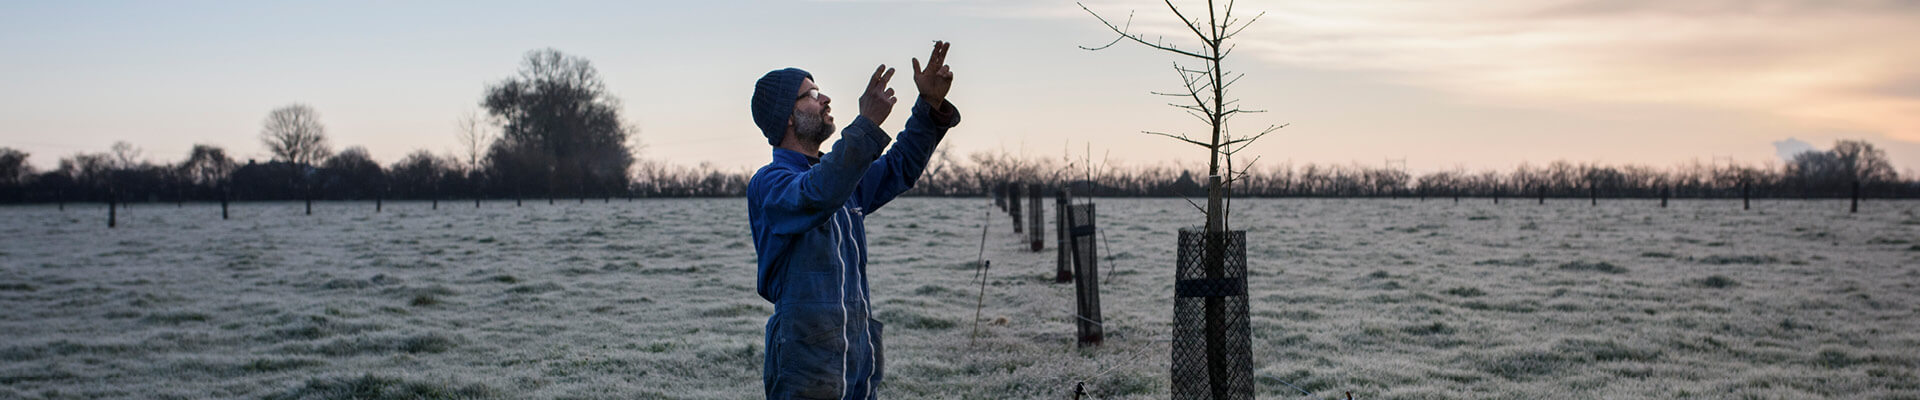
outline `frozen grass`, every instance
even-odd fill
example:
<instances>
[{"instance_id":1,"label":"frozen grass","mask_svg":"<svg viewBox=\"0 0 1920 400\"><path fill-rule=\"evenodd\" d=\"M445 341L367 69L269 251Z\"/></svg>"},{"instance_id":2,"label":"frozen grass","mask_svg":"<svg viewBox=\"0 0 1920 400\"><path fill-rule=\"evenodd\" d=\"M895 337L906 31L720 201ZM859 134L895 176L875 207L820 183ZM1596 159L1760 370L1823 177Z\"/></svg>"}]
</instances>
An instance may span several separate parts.
<instances>
[{"instance_id":1,"label":"frozen grass","mask_svg":"<svg viewBox=\"0 0 1920 400\"><path fill-rule=\"evenodd\" d=\"M320 203L310 218L295 204L237 204L232 221L219 221L217 205L136 205L122 214L121 229L106 230L99 205L0 207L0 360L0 399L138 398L365 399L759 398L763 324L773 308L754 294L754 255L738 198L573 204L489 202L481 210L392 201L379 215L364 203ZM1479 200L1236 200L1237 227L1248 231L1254 355L1262 398L1298 398L1295 386L1334 399L1347 390L1364 399L1699 398L1920 398L1920 217L1913 202L1869 202L1859 214L1846 214L1844 201L1763 201L1743 213L1737 201L1606 201L1592 208L1583 200L1493 205ZM979 199L902 199L869 218L870 274L877 318L888 324L886 398L1065 398L1081 380L1096 398L1166 398L1174 232L1200 218L1180 199L1102 199L1106 346L1081 350L1073 345L1072 285L1051 284L1053 252L1029 253L1004 216ZM978 282L971 281L982 219L992 224L986 255L992 262L979 338L970 340Z\"/></svg>"}]
</instances>

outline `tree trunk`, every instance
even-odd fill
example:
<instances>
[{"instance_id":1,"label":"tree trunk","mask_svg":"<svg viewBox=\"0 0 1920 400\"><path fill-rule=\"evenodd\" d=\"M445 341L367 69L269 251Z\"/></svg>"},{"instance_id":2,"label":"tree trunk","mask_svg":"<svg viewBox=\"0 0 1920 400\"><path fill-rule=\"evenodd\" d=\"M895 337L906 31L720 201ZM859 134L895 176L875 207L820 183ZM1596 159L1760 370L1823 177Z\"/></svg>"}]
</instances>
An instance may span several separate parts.
<instances>
[{"instance_id":1,"label":"tree trunk","mask_svg":"<svg viewBox=\"0 0 1920 400\"><path fill-rule=\"evenodd\" d=\"M117 227L117 196L110 193L108 197L109 213L109 228L113 228Z\"/></svg>"},{"instance_id":2,"label":"tree trunk","mask_svg":"<svg viewBox=\"0 0 1920 400\"><path fill-rule=\"evenodd\" d=\"M1216 151L1214 164L1210 171L1207 222L1204 238L1203 268L1207 279L1218 279L1225 278L1224 268L1226 231L1223 207L1225 193L1218 170L1218 154ZM1222 297L1206 297L1205 302L1205 334L1207 345L1209 386L1215 399L1229 399L1225 358L1225 307ZM1216 116L1214 128L1215 144L1219 141L1219 124Z\"/></svg>"}]
</instances>

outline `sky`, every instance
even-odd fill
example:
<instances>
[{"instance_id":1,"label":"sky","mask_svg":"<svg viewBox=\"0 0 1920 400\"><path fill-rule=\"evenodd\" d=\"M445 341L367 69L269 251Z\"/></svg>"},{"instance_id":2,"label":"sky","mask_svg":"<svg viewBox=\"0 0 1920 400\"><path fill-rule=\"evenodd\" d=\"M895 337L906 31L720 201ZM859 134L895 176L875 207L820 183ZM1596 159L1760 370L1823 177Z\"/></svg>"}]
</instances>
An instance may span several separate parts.
<instances>
[{"instance_id":1,"label":"sky","mask_svg":"<svg viewBox=\"0 0 1920 400\"><path fill-rule=\"evenodd\" d=\"M961 155L985 150L1056 159L1089 157L1115 165L1205 162L1205 150L1141 131L1205 134L1207 127L1149 92L1179 90L1175 55L1126 42L1093 52L1116 36L1079 5L1066 1L782 1L534 2L0 1L0 145L25 151L42 171L76 152L106 152L115 141L128 141L155 163L182 161L193 144L214 144L240 160L270 158L258 136L270 110L298 102L316 108L334 150L364 145L378 162L390 163L415 150L455 154L461 116L478 111L484 88L514 75L525 52L549 47L593 62L638 134L640 159L750 171L770 159L747 108L754 80L769 70L792 66L810 70L826 94L846 102L834 109L838 121L851 121L866 77L880 63L906 71L911 57L925 59L934 40L949 40L955 81L949 99L964 115L942 144ZM1244 75L1228 95L1256 113L1233 119L1234 133L1288 125L1243 152L1265 164L1326 163L1376 165L1402 159L1411 170L1497 169L1556 160L1665 166L1692 162L1762 164L1841 140L1866 140L1884 149L1902 174L1920 168L1920 67L1920 0L1492 0L1465 2L1354 0L1350 1L1239 1L1234 16L1259 19L1236 37L1225 68ZM1199 46L1162 2L1088 0L1086 7L1139 33L1190 49ZM904 102L916 95L909 73L899 73L891 83ZM909 108L902 103L883 127L901 130ZM1205 15L1206 2L1176 1L1190 16Z\"/></svg>"}]
</instances>

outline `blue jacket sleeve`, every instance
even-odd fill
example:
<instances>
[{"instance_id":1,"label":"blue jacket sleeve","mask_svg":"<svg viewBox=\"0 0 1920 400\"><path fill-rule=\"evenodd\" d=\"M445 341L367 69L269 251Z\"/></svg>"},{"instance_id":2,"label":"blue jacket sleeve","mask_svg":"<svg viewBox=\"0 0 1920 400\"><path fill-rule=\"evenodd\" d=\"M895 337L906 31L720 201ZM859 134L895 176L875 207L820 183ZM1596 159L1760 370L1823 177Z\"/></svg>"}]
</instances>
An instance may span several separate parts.
<instances>
[{"instance_id":1,"label":"blue jacket sleeve","mask_svg":"<svg viewBox=\"0 0 1920 400\"><path fill-rule=\"evenodd\" d=\"M864 117L857 117L853 123L842 131L842 138L835 142L831 151L821 157L820 163L805 171L782 169L769 170L759 181L751 183L749 189L767 213L768 228L772 234L792 234L806 231L822 223L841 207L853 193L867 168L892 139L874 123Z\"/></svg>"},{"instance_id":2,"label":"blue jacket sleeve","mask_svg":"<svg viewBox=\"0 0 1920 400\"><path fill-rule=\"evenodd\" d=\"M960 119L960 112L949 102L945 104L943 112L934 113L928 103L916 96L916 101L904 131L899 134L898 142L881 157L867 168L854 194L855 203L866 213L871 213L911 188L925 169L937 145L949 128L957 125Z\"/></svg>"}]
</instances>

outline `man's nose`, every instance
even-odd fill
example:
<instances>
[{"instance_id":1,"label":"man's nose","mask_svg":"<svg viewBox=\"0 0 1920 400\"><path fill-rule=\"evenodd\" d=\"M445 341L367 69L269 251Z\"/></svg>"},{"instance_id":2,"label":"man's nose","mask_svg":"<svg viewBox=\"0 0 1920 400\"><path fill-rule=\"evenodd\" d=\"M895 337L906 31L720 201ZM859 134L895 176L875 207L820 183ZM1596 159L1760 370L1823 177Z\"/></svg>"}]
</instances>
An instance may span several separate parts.
<instances>
[{"instance_id":1,"label":"man's nose","mask_svg":"<svg viewBox=\"0 0 1920 400\"><path fill-rule=\"evenodd\" d=\"M818 95L820 104L824 106L830 103L831 97L823 93L823 94Z\"/></svg>"}]
</instances>

